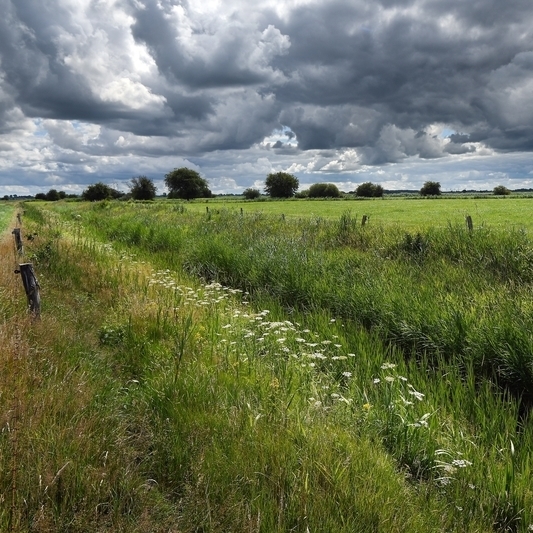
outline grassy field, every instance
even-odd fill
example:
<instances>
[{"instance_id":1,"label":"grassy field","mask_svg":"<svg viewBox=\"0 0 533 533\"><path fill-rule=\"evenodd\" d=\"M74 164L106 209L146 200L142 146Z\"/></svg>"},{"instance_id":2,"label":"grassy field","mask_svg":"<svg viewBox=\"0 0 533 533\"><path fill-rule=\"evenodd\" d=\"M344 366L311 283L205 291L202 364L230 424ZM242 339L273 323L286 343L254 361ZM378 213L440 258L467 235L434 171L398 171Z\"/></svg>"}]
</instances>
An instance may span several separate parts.
<instances>
[{"instance_id":1,"label":"grassy field","mask_svg":"<svg viewBox=\"0 0 533 533\"><path fill-rule=\"evenodd\" d=\"M11 219L13 212L14 207L12 204L8 204L0 202L0 233L6 229Z\"/></svg>"},{"instance_id":2,"label":"grassy field","mask_svg":"<svg viewBox=\"0 0 533 533\"><path fill-rule=\"evenodd\" d=\"M423 199L418 197L409 197L374 199L344 200L321 200L251 201L222 199L198 200L187 204L188 209L195 212L205 212L207 207L213 209L224 209L239 213L241 208L246 213L260 213L291 217L317 217L327 219L338 219L346 212L361 220L363 215L369 216L371 223L388 227L398 225L406 229L415 230L431 227L444 227L450 224L463 224L467 214L472 217L475 226L489 225L493 227L533 229L533 198L524 196L499 197L489 196L485 198L456 198L452 197Z\"/></svg>"},{"instance_id":3,"label":"grassy field","mask_svg":"<svg viewBox=\"0 0 533 533\"><path fill-rule=\"evenodd\" d=\"M414 531L527 532L533 527L533 423L529 414L533 399L531 286L533 282L533 243L527 235L528 218L513 214L517 227L497 224L493 206L528 205L529 199L477 199L488 219L467 230L462 219L442 225L431 223L434 207L458 204L464 200L388 200L357 202L272 202L232 204L162 202L26 203L23 232L38 234L26 247L44 292L42 320L32 323L5 252L0 289L2 364L0 410L2 417L0 497L6 505L0 512L0 529L18 531L180 531L335 532ZM376 212L365 227L350 205L379 205L420 206L417 223L376 224ZM314 206L342 206L337 216L311 213ZM264 208L252 214L248 206ZM300 213L283 209L295 205Z\"/></svg>"}]
</instances>

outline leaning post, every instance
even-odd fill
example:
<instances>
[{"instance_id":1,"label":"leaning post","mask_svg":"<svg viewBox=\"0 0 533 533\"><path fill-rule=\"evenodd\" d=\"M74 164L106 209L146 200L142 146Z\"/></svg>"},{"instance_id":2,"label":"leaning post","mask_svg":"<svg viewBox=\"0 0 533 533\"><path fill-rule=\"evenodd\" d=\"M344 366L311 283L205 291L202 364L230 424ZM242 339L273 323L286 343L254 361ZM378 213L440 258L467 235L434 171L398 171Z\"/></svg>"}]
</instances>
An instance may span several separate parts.
<instances>
[{"instance_id":1,"label":"leaning post","mask_svg":"<svg viewBox=\"0 0 533 533\"><path fill-rule=\"evenodd\" d=\"M19 264L19 269L16 273L20 272L24 287L28 300L28 307L34 318L40 318L40 300L39 285L33 269L32 263Z\"/></svg>"},{"instance_id":2,"label":"leaning post","mask_svg":"<svg viewBox=\"0 0 533 533\"><path fill-rule=\"evenodd\" d=\"M23 255L23 245L21 235L21 230L20 228L17 228L13 229L12 234L14 235L15 243L16 248L18 255Z\"/></svg>"},{"instance_id":3,"label":"leaning post","mask_svg":"<svg viewBox=\"0 0 533 533\"><path fill-rule=\"evenodd\" d=\"M473 231L473 224L472 217L469 215L467 215L465 220L466 220L467 229L471 232Z\"/></svg>"}]
</instances>

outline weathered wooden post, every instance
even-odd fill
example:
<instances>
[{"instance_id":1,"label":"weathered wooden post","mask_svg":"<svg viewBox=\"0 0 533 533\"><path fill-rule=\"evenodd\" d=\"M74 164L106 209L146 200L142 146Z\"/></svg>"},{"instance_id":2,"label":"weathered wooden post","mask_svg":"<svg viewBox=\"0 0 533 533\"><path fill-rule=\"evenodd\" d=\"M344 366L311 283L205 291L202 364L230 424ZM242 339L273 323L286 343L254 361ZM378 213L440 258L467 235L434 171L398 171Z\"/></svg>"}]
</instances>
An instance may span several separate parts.
<instances>
[{"instance_id":1,"label":"weathered wooden post","mask_svg":"<svg viewBox=\"0 0 533 533\"><path fill-rule=\"evenodd\" d=\"M21 235L21 230L20 228L17 228L13 229L12 234L14 235L15 243L16 248L18 255L23 255L23 245Z\"/></svg>"},{"instance_id":2,"label":"weathered wooden post","mask_svg":"<svg viewBox=\"0 0 533 533\"><path fill-rule=\"evenodd\" d=\"M364 226L365 226L368 220L369 220L369 216L365 215L363 215L361 225Z\"/></svg>"},{"instance_id":3,"label":"weathered wooden post","mask_svg":"<svg viewBox=\"0 0 533 533\"><path fill-rule=\"evenodd\" d=\"M473 224L472 217L469 215L467 215L466 218L466 224L469 231L472 232L473 230Z\"/></svg>"},{"instance_id":4,"label":"weathered wooden post","mask_svg":"<svg viewBox=\"0 0 533 533\"><path fill-rule=\"evenodd\" d=\"M19 226L20 225L22 224L21 219L21 213L19 213L21 212L17 213L17 218Z\"/></svg>"},{"instance_id":5,"label":"weathered wooden post","mask_svg":"<svg viewBox=\"0 0 533 533\"><path fill-rule=\"evenodd\" d=\"M19 264L19 270L14 273L20 273L28 300L29 310L35 318L40 318L40 300L39 285L34 272L32 263Z\"/></svg>"},{"instance_id":6,"label":"weathered wooden post","mask_svg":"<svg viewBox=\"0 0 533 533\"><path fill-rule=\"evenodd\" d=\"M243 209L241 206L240 211L241 216L243 216Z\"/></svg>"}]
</instances>

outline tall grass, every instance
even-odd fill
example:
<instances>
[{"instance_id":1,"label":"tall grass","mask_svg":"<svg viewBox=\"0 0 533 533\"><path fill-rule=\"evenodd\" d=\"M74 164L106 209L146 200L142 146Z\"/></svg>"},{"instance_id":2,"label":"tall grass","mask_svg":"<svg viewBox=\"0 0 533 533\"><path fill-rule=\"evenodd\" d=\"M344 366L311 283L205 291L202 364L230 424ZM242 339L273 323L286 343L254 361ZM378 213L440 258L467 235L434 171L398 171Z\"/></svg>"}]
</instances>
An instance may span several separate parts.
<instances>
[{"instance_id":1,"label":"tall grass","mask_svg":"<svg viewBox=\"0 0 533 533\"><path fill-rule=\"evenodd\" d=\"M128 464L132 480L115 490L117 506L111 515L118 521L141 516L149 502L131 489L140 478L147 494L156 497L158 512L169 520L167 501L175 508L175 521L182 530L324 531L526 531L533 521L530 477L531 423L519 394L528 392L528 333L528 286L526 260L529 244L526 236L473 235L454 227L406 236L405 232L360 226L351 215L331 224L320 219L293 221L259 215L244 218L223 212L198 216L182 210L108 204L98 206L58 205L40 214L50 233L40 235L31 252L48 280L76 294L63 309L44 309L64 318L76 304L93 309L75 327L86 332L91 349L76 347L88 357L81 366L89 375L111 375L106 394L93 392L95 412L108 412L106 427L124 431L133 462L127 463L128 452L114 454L119 465ZM154 252L149 234L180 244ZM68 366L81 360L63 341L52 348L68 355ZM72 505L92 486L81 482L79 491L67 484ZM181 266L205 280L197 286L179 271ZM88 234L115 238L111 247L88 238ZM72 520L64 507L49 520ZM42 251L47 245L58 254L51 262ZM54 475L74 454L63 453ZM96 424L93 429L99 440L106 432ZM133 245L128 235L140 234ZM44 440L51 449L59 444Z\"/></svg>"}]
</instances>

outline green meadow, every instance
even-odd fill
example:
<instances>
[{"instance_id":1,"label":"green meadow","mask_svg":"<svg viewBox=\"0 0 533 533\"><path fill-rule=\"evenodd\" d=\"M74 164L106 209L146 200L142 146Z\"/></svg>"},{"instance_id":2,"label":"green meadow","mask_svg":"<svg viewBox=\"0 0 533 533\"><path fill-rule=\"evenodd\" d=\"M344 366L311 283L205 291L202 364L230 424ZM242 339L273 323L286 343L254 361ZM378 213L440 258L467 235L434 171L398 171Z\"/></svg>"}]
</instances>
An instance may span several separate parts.
<instances>
[{"instance_id":1,"label":"green meadow","mask_svg":"<svg viewBox=\"0 0 533 533\"><path fill-rule=\"evenodd\" d=\"M258 213L292 217L318 217L326 219L339 219L346 211L360 220L366 214L374 225L380 225L385 227L398 225L406 229L421 229L429 227L442 227L452 224L463 223L466 216L471 216L475 225L487 225L504 228L533 228L531 213L533 212L533 198L525 195L521 196L500 197L488 195L483 197L466 196L462 197L446 196L440 198L400 197L387 197L376 199L320 199L312 200L291 199L283 201L274 201L267 199L260 201L249 201L225 198L218 198L207 200L195 200L187 204L189 211L204 212L208 209L224 209L235 212Z\"/></svg>"},{"instance_id":2,"label":"green meadow","mask_svg":"<svg viewBox=\"0 0 533 533\"><path fill-rule=\"evenodd\" d=\"M360 532L525 532L533 530L532 423L533 389L533 241L529 235L529 198L495 198L248 202L230 200L131 202L27 202L22 208L25 261L33 262L42 291L42 315L38 321L27 315L24 293L13 273L13 246L9 238L3 241L0 293L2 360L0 462L0 529L9 531ZM473 232L464 224L467 214L473 218Z\"/></svg>"}]
</instances>

